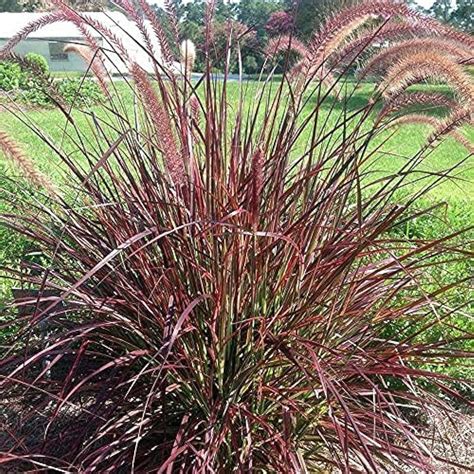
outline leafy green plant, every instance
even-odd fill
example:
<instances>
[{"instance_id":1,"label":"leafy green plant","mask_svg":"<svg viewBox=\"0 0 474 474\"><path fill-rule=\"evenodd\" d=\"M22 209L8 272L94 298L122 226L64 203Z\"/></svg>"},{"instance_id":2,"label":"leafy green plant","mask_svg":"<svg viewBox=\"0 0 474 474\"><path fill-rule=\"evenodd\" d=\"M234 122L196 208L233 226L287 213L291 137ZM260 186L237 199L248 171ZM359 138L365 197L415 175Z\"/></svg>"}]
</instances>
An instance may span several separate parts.
<instances>
[{"instance_id":1,"label":"leafy green plant","mask_svg":"<svg viewBox=\"0 0 474 474\"><path fill-rule=\"evenodd\" d=\"M61 107L74 150L67 153L33 124L32 129L58 158L68 174L59 190L43 184L45 196L37 201L10 197L11 212L1 214L2 225L31 240L41 252L41 261L25 262L21 276L14 267L9 272L35 293L14 302L18 328L0 365L0 386L9 414L0 461L8 469L45 469L77 472L314 472L336 468L343 472L399 470L403 465L429 471L434 459L461 465L429 450L439 432L421 433L422 418L432 409L448 415L452 409L440 395L460 398L450 379L435 368L470 354L456 345L472 336L442 331L438 341L424 341L422 335L462 314L467 304L451 292L469 284L463 279L446 283L423 278L441 267L444 254L463 260L471 257L457 232L433 239L396 238L393 233L432 214L432 209L416 207L424 193L449 176L449 170L426 174L425 186L403 200L395 199L407 185L423 182L416 170L432 150L426 143L395 172L380 179L369 167L384 149L384 125L369 120L384 97L377 88L368 104L354 110L346 107L356 87L332 70L341 100L332 102L329 117L321 120L320 112L332 91L317 81L319 69L303 83L291 71L276 83L265 77L249 106L243 102L245 83L239 84L239 103L230 107L227 76L220 82L213 79L213 61L224 61L224 72L231 67L232 29L222 50L213 48L213 2L208 5L204 37L205 76L195 84L172 73L173 51L146 1L119 3L138 26L146 50L153 55L153 39L159 41L163 55L152 80L108 29L61 4L60 10L36 21L6 46L10 48L30 31L58 20L95 27L128 64L133 104L129 108L112 83L100 80L106 98L98 110L73 113ZM3 134L0 144L14 162L30 167L11 138ZM396 340L385 331L394 321L405 325L405 332ZM171 14L169 22L177 46L179 40L178 21ZM93 138L85 138L78 115L90 126ZM386 15L398 11L399 3L384 2ZM88 38L90 51L95 47L95 38ZM30 168L29 179L40 177Z\"/></svg>"},{"instance_id":2,"label":"leafy green plant","mask_svg":"<svg viewBox=\"0 0 474 474\"><path fill-rule=\"evenodd\" d=\"M78 107L90 106L98 103L102 98L102 92L96 81L80 77L68 78L62 78L54 81L48 77L49 68L45 58L39 54L29 53L23 58L16 58L6 61L0 62L0 89L11 93L11 98L28 104L42 107L54 105L59 101Z\"/></svg>"},{"instance_id":3,"label":"leafy green plant","mask_svg":"<svg viewBox=\"0 0 474 474\"><path fill-rule=\"evenodd\" d=\"M0 61L0 90L7 91L11 91L16 89L19 87L22 80L23 73L20 66L16 63L12 61Z\"/></svg>"},{"instance_id":4,"label":"leafy green plant","mask_svg":"<svg viewBox=\"0 0 474 474\"><path fill-rule=\"evenodd\" d=\"M245 57L244 64L244 69L246 73L250 74L254 74L258 72L259 68L258 69L258 64L256 58L253 56L249 55Z\"/></svg>"},{"instance_id":5,"label":"leafy green plant","mask_svg":"<svg viewBox=\"0 0 474 474\"><path fill-rule=\"evenodd\" d=\"M25 55L24 60L31 65L34 70L38 71L43 74L49 74L49 66L47 61L45 57L40 54L31 52Z\"/></svg>"},{"instance_id":6,"label":"leafy green plant","mask_svg":"<svg viewBox=\"0 0 474 474\"><path fill-rule=\"evenodd\" d=\"M67 103L77 106L90 106L99 103L103 97L102 93L98 84L93 79L73 78L65 78L57 82L57 90Z\"/></svg>"}]
</instances>

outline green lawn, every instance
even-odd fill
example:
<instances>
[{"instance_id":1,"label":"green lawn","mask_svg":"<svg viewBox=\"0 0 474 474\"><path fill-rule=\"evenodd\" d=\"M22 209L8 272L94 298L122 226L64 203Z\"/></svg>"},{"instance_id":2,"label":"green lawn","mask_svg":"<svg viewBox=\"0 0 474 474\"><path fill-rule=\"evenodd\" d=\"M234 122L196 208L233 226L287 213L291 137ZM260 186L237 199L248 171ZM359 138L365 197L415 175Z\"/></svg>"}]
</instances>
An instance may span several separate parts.
<instances>
[{"instance_id":1,"label":"green lawn","mask_svg":"<svg viewBox=\"0 0 474 474\"><path fill-rule=\"evenodd\" d=\"M445 212L433 222L420 224L430 237L474 223L474 172L472 157L452 173L452 179L441 184L424 199L446 203ZM430 132L429 127L417 125L401 127L374 158L371 169L380 174L396 173L403 164L412 157L423 144ZM3 110L0 114L0 129L6 131L20 143L28 156L32 158L41 170L59 180L65 179L59 163L44 144L42 139L31 133L27 126ZM21 115L24 120L37 124L59 145L70 152L74 149L66 137L68 129L63 115L56 109L25 110ZM423 171L437 172L446 170L462 162L468 154L467 150L452 139L447 139L418 167L421 177ZM0 227L0 264L13 261L20 252L24 244L12 238L9 231ZM2 209L2 195L6 189L14 191L15 187L24 185L24 181L15 177L15 170L0 156L0 209ZM370 95L373 85L364 83L350 99L348 108L355 110L365 105ZM248 82L244 86L247 107L252 107L259 85L254 82ZM91 136L88 121L80 114L74 115L85 137ZM131 95L125 83L115 83L122 96L131 104ZM237 100L239 92L237 83L229 83L230 98ZM323 105L320 121L325 120L330 111L330 101ZM329 121L336 120L342 108L337 103ZM310 98L307 107L309 113L316 103L316 98ZM474 141L474 128L464 130L470 139ZM386 139L388 135L376 137L374 146ZM309 132L301 138L302 147L309 137ZM405 188L402 193L413 191ZM100 107L96 112L100 115Z\"/></svg>"},{"instance_id":2,"label":"green lawn","mask_svg":"<svg viewBox=\"0 0 474 474\"><path fill-rule=\"evenodd\" d=\"M379 153L373 164L374 168L383 173L396 172L404 162L412 157L424 143L430 132L429 126L417 125L408 125L399 128L397 132L383 147L383 153ZM0 108L0 129L8 132L21 144L26 152L44 172L59 175L58 162L51 158L51 154L40 138L32 134L28 128L11 115ZM470 159L451 174L453 179L438 186L432 194L435 199L447 201L454 204L459 202L471 204L474 199L474 170L473 163ZM466 149L449 137L427 158L419 168L421 172L425 170L431 172L449 169L464 160L468 154ZM53 109L33 109L23 113L23 118L39 125L57 143L67 150L73 148L68 145L64 132L66 121L60 111ZM349 101L349 108L355 110L366 104L373 86L365 83ZM252 81L245 84L246 103L251 104L255 97L258 85ZM0 157L0 175L11 174L15 172ZM237 101L238 93L238 83L229 83L229 95ZM89 124L80 114L76 114L76 119L82 126L86 137L88 134ZM330 101L327 101L320 118L321 122L325 121L330 108ZM474 127L465 128L465 134L474 142ZM307 105L308 113L315 106L316 98L310 98ZM337 105L331 115L337 120L341 107ZM118 88L124 95L128 94L125 84L118 84ZM386 135L374 140L375 145L386 139ZM302 137L302 144L309 136L309 129L307 135Z\"/></svg>"}]
</instances>

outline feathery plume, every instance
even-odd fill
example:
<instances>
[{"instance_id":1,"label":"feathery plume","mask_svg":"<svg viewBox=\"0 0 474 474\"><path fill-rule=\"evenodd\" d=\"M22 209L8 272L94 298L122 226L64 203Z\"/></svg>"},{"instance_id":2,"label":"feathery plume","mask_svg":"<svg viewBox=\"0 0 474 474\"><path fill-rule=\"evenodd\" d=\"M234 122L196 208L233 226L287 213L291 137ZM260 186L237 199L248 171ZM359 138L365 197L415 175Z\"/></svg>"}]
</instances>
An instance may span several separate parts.
<instances>
[{"instance_id":1,"label":"feathery plume","mask_svg":"<svg viewBox=\"0 0 474 474\"><path fill-rule=\"evenodd\" d=\"M469 104L474 103L474 87L468 74L464 71L462 67L440 53L434 52L420 52L403 58L390 68L384 79L381 83L378 88L386 98L398 95L408 87L426 79L431 79L447 83L465 101Z\"/></svg>"},{"instance_id":2,"label":"feathery plume","mask_svg":"<svg viewBox=\"0 0 474 474\"><path fill-rule=\"evenodd\" d=\"M128 53L120 38L113 33L110 29L106 27L100 22L85 14L80 15L62 2L56 0L55 4L60 9L57 12L46 14L31 22L14 35L10 39L0 50L0 60L8 57L16 46L34 32L39 30L45 26L60 22L70 22L74 24L78 27L88 44L93 49L98 49L99 47L93 36L89 32L88 28L92 28L99 32L103 37L107 41L117 48L125 62L128 58Z\"/></svg>"},{"instance_id":3,"label":"feathery plume","mask_svg":"<svg viewBox=\"0 0 474 474\"><path fill-rule=\"evenodd\" d=\"M263 186L263 175L264 155L261 149L259 147L254 153L252 157L251 172L251 192L250 209L254 226L257 222L259 213L260 203Z\"/></svg>"},{"instance_id":4,"label":"feathery plume","mask_svg":"<svg viewBox=\"0 0 474 474\"><path fill-rule=\"evenodd\" d=\"M398 18L410 22L419 30L430 30L436 34L444 34L470 47L474 47L474 40L468 35L457 31L411 9L403 2L393 1L369 0L343 10L335 15L325 25L313 38L309 48L311 52L308 58L308 66L314 68L319 68L322 63L328 61L331 57L352 34L369 20L374 19L383 19L389 23L393 19Z\"/></svg>"},{"instance_id":5,"label":"feathery plume","mask_svg":"<svg viewBox=\"0 0 474 474\"><path fill-rule=\"evenodd\" d=\"M359 18L365 17L366 19L375 18L386 20L388 25L392 19L402 20L410 23L415 27L417 32L421 29L429 31L433 34L449 37L470 47L474 47L474 39L468 34L461 32L430 17L420 13L410 8L404 1L368 0L354 6L346 8L335 15L327 22L322 30L314 36L313 43L315 46L322 45L331 34L335 34L349 23Z\"/></svg>"},{"instance_id":6,"label":"feathery plume","mask_svg":"<svg viewBox=\"0 0 474 474\"><path fill-rule=\"evenodd\" d=\"M392 114L411 106L422 106L441 107L451 109L455 108L458 103L442 93L421 92L413 92L411 93L403 93L390 99L382 108L378 115L378 119L380 120Z\"/></svg>"},{"instance_id":7,"label":"feathery plume","mask_svg":"<svg viewBox=\"0 0 474 474\"><path fill-rule=\"evenodd\" d=\"M430 24L429 26L435 34L439 34L446 38L452 39L454 41L465 46L472 51L474 48L474 39L471 35L455 29L449 26L434 19L430 19Z\"/></svg>"},{"instance_id":8,"label":"feathery plume","mask_svg":"<svg viewBox=\"0 0 474 474\"><path fill-rule=\"evenodd\" d=\"M349 63L358 57L364 51L382 42L396 40L418 37L431 34L432 32L406 21L392 21L385 22L382 26L378 25L373 27L364 29L359 35L351 39L337 51L335 51L332 57L332 61L336 64L343 63Z\"/></svg>"},{"instance_id":9,"label":"feathery plume","mask_svg":"<svg viewBox=\"0 0 474 474\"><path fill-rule=\"evenodd\" d=\"M36 168L35 164L26 156L16 142L11 139L8 134L0 130L0 149L7 157L20 171L29 182L35 187L44 189L51 196L57 196L58 192L55 186L49 178Z\"/></svg>"},{"instance_id":10,"label":"feathery plume","mask_svg":"<svg viewBox=\"0 0 474 474\"><path fill-rule=\"evenodd\" d=\"M297 53L302 57L304 57L308 54L308 50L306 46L300 41L296 38L292 36L288 35L277 37L270 39L266 48L265 47L265 52L267 56L273 56L279 53L284 52L293 51Z\"/></svg>"},{"instance_id":11,"label":"feathery plume","mask_svg":"<svg viewBox=\"0 0 474 474\"><path fill-rule=\"evenodd\" d=\"M389 123L388 125L389 129L391 127L413 124L426 125L433 127L437 127L439 124L439 120L434 117L423 114L419 114L413 113L414 114L409 114L398 118Z\"/></svg>"},{"instance_id":12,"label":"feathery plume","mask_svg":"<svg viewBox=\"0 0 474 474\"><path fill-rule=\"evenodd\" d=\"M121 58L125 63L129 58L128 52L120 38L109 28L102 23L102 22L95 19L88 14L82 13L80 14L62 0L52 0L52 4L56 5L64 21L68 21L73 23L78 27L92 49L99 49L99 46L90 31L91 29L97 31L101 36L113 49L117 49L121 56Z\"/></svg>"},{"instance_id":13,"label":"feathery plume","mask_svg":"<svg viewBox=\"0 0 474 474\"><path fill-rule=\"evenodd\" d=\"M380 75L384 74L389 67L397 60L406 56L414 53L436 51L440 54L444 55L459 63L466 63L472 60L472 52L467 50L465 46L457 44L452 40L444 38L423 38L421 39L410 39L390 46L384 49L372 57L358 74L359 78L363 78L367 76Z\"/></svg>"},{"instance_id":14,"label":"feathery plume","mask_svg":"<svg viewBox=\"0 0 474 474\"><path fill-rule=\"evenodd\" d=\"M67 21L63 16L62 12L55 12L53 13L46 14L36 20L31 22L19 31L6 42L4 46L0 50L0 60L6 58L11 52L15 47L18 44L32 33L37 31L47 25L54 23L63 21Z\"/></svg>"},{"instance_id":15,"label":"feathery plume","mask_svg":"<svg viewBox=\"0 0 474 474\"><path fill-rule=\"evenodd\" d=\"M460 107L453 112L446 118L439 121L433 133L428 139L429 143L434 143L441 137L449 134L454 136L459 134L458 133L459 128L467 123L471 123L474 116L474 107L470 106L463 107ZM472 153L473 147L471 143L469 147Z\"/></svg>"},{"instance_id":16,"label":"feathery plume","mask_svg":"<svg viewBox=\"0 0 474 474\"><path fill-rule=\"evenodd\" d=\"M178 149L173 132L170 118L168 113L160 102L146 73L136 62L131 64L130 71L134 80L135 80L138 92L140 94L154 125L158 145L163 155L166 168L173 182L177 186L183 184L185 179L185 169L182 154Z\"/></svg>"},{"instance_id":17,"label":"feathery plume","mask_svg":"<svg viewBox=\"0 0 474 474\"><path fill-rule=\"evenodd\" d=\"M214 40L214 26L213 21L215 13L216 4L216 0L210 0L206 3L204 23L205 39L205 50L210 50L211 44Z\"/></svg>"},{"instance_id":18,"label":"feathery plume","mask_svg":"<svg viewBox=\"0 0 474 474\"><path fill-rule=\"evenodd\" d=\"M158 57L156 49L156 43L152 40L156 39L161 52L161 56L164 60L164 65L169 67L173 61L171 51L165 34L155 15L152 11L146 0L139 0L139 8L130 0L118 0L118 3L134 21L144 41L146 50L150 57L152 62L155 74L159 76L160 72L158 69L156 58ZM151 27L150 29L145 20L148 20Z\"/></svg>"},{"instance_id":19,"label":"feathery plume","mask_svg":"<svg viewBox=\"0 0 474 474\"><path fill-rule=\"evenodd\" d=\"M416 38L441 38L445 40L450 40L458 46L468 52L472 51L473 47L473 42L471 37L460 32L431 18L420 21L415 21L411 18L394 18L381 25L379 24L365 29L353 39L348 41L339 51L335 51L332 59L333 63L337 64L341 62L345 63L350 62L358 56L364 50L376 44L380 44L387 41L397 41Z\"/></svg>"},{"instance_id":20,"label":"feathery plume","mask_svg":"<svg viewBox=\"0 0 474 474\"><path fill-rule=\"evenodd\" d=\"M474 144L458 129L454 129L449 133L452 138L454 139L468 150L469 154L474 155Z\"/></svg>"},{"instance_id":21,"label":"feathery plume","mask_svg":"<svg viewBox=\"0 0 474 474\"><path fill-rule=\"evenodd\" d=\"M180 38L179 29L179 23L175 5L172 0L164 0L164 8L166 12L168 21L170 26L174 41L179 45L179 36Z\"/></svg>"},{"instance_id":22,"label":"feathery plume","mask_svg":"<svg viewBox=\"0 0 474 474\"><path fill-rule=\"evenodd\" d=\"M190 102L191 116L197 126L200 122L200 104L198 99L195 95L191 95Z\"/></svg>"},{"instance_id":23,"label":"feathery plume","mask_svg":"<svg viewBox=\"0 0 474 474\"><path fill-rule=\"evenodd\" d=\"M104 64L104 56L102 52L101 46L93 35L88 27L84 23L83 19L73 10L62 2L57 0L53 1L58 7L65 21L70 21L79 29L84 39L86 44L94 53L99 64ZM108 94L107 81L103 81L99 77L100 84L105 94ZM103 76L106 77L107 73Z\"/></svg>"},{"instance_id":24,"label":"feathery plume","mask_svg":"<svg viewBox=\"0 0 474 474\"><path fill-rule=\"evenodd\" d=\"M112 47L117 49L121 56L123 61L126 62L130 60L128 51L124 45L121 39L111 30L100 22L94 19L88 15L83 15L81 16L76 14L76 19L71 21L77 22L84 25L89 26L98 31L101 35Z\"/></svg>"},{"instance_id":25,"label":"feathery plume","mask_svg":"<svg viewBox=\"0 0 474 474\"><path fill-rule=\"evenodd\" d=\"M156 38L160 47L161 56L164 60L166 65L169 66L175 61L175 57L170 46L165 32L162 26L155 13L152 9L149 4L146 0L138 0L138 2L146 17L146 18L150 23Z\"/></svg>"},{"instance_id":26,"label":"feathery plume","mask_svg":"<svg viewBox=\"0 0 474 474\"><path fill-rule=\"evenodd\" d=\"M412 16L412 11L405 5L400 3L383 1L368 1L352 7L347 8L339 12L331 19L326 24L314 37L311 42L310 47L312 51L312 62L318 63L327 58L338 48L345 39L368 20L376 18L390 18L395 16L408 17Z\"/></svg>"},{"instance_id":27,"label":"feathery plume","mask_svg":"<svg viewBox=\"0 0 474 474\"><path fill-rule=\"evenodd\" d=\"M191 80L191 75L193 71L196 58L196 49L194 43L190 40L184 40L181 44L180 52L181 52L182 67L184 68L184 73L187 80Z\"/></svg>"},{"instance_id":28,"label":"feathery plume","mask_svg":"<svg viewBox=\"0 0 474 474\"><path fill-rule=\"evenodd\" d=\"M122 7L135 23L144 41L147 49L149 53L154 57L157 54L154 50L153 42L148 30L143 16L141 11L137 8L136 4L134 4L129 0L116 0L118 5Z\"/></svg>"},{"instance_id":29,"label":"feathery plume","mask_svg":"<svg viewBox=\"0 0 474 474\"><path fill-rule=\"evenodd\" d=\"M105 92L103 93L108 93L108 87L107 72L104 64L101 59L99 55L99 50L92 50L89 46L74 44L68 44L63 48L64 52L69 53L76 54L81 57L90 68L94 75L97 79L101 88Z\"/></svg>"},{"instance_id":30,"label":"feathery plume","mask_svg":"<svg viewBox=\"0 0 474 474\"><path fill-rule=\"evenodd\" d=\"M368 15L358 18L354 18L353 20L342 26L337 30L328 35L326 39L318 46L310 45L310 49L314 52L308 56L307 65L312 70L316 70L329 60L331 56L350 35L364 24L373 15Z\"/></svg>"}]
</instances>

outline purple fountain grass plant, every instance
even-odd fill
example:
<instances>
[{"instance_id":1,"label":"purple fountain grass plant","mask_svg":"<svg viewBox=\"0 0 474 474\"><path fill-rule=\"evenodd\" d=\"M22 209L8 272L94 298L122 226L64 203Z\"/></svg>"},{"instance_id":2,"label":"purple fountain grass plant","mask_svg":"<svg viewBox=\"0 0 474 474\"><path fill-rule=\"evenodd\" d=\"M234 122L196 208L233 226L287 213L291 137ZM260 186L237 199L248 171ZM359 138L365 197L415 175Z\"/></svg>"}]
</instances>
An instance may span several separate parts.
<instances>
[{"instance_id":1,"label":"purple fountain grass plant","mask_svg":"<svg viewBox=\"0 0 474 474\"><path fill-rule=\"evenodd\" d=\"M39 294L21 303L23 311L14 317L18 329L0 363L1 413L9 413L1 441L0 462L8 469L42 469L71 472L307 472L335 468L345 472L397 470L404 465L426 470L438 456L429 449L438 433L423 434L421 425L429 408L449 415L453 409L441 395L457 396L450 377L426 368L471 355L455 348L455 343L470 336L453 334L433 343L422 342L424 332L461 312L468 303L454 300L451 290L468 283L461 281L444 286L428 278L447 259L467 259L470 253L456 245L460 232L434 241L397 239L390 231L431 211L415 209L418 199L449 174L436 172L416 193L401 200L397 193L420 175L413 172L432 150L427 144L396 173L380 178L369 167L383 151L386 138L376 141L384 127L370 120L382 94L357 110L348 109L347 100L355 91L341 88L340 102L330 102L328 118L322 116L328 94L319 83L306 82L296 98L291 73L277 83L266 79L253 86L240 82L240 98L233 108L226 76L221 83L212 76L212 1L207 10L205 43L206 73L197 83L158 74L151 78L128 58L133 108L117 93L109 93L98 114L84 111L93 131L90 141L67 110L63 110L76 146L72 156L50 141L45 142L68 170L63 198L11 201L12 212L0 215L2 224L32 240L43 256L30 273L9 269L10 275L30 285ZM397 339L388 330L394 322L402 322ZM106 31L96 25L113 47L120 48ZM439 136L451 130L446 126L435 131ZM243 105L247 96L253 98L249 108Z\"/></svg>"}]
</instances>

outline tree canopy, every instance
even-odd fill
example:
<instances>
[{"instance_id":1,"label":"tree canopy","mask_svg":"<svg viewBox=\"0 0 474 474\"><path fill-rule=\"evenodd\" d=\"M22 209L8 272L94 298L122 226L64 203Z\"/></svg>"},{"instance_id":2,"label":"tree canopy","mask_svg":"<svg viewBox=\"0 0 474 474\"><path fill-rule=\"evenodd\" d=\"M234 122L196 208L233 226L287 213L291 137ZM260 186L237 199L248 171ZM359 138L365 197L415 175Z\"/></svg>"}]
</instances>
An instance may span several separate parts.
<instances>
[{"instance_id":1,"label":"tree canopy","mask_svg":"<svg viewBox=\"0 0 474 474\"><path fill-rule=\"evenodd\" d=\"M241 0L237 2L225 0L216 0L214 23L219 46L225 37L225 33L230 26L244 33L240 44L244 65L246 72L257 72L264 61L263 50L270 36L285 33L293 30L300 39L307 41L327 16L340 9L357 3L362 0L292 0ZM183 35L183 39L191 39L199 47L203 40L203 29L207 0L169 0L168 3L177 15ZM436 0L431 8L424 11L442 21L470 32L474 31L474 0ZM8 11L12 12L45 10L45 0L0 0L0 11ZM65 0L79 10L98 10L105 7L109 4L108 0ZM161 8L155 6L157 13L166 24L167 13ZM198 69L202 59L198 57ZM415 0L407 0L411 3Z\"/></svg>"},{"instance_id":2,"label":"tree canopy","mask_svg":"<svg viewBox=\"0 0 474 474\"><path fill-rule=\"evenodd\" d=\"M474 30L474 0L457 0L453 2L450 0L436 0L433 5L427 12L444 22L449 23L456 27L472 33Z\"/></svg>"}]
</instances>

